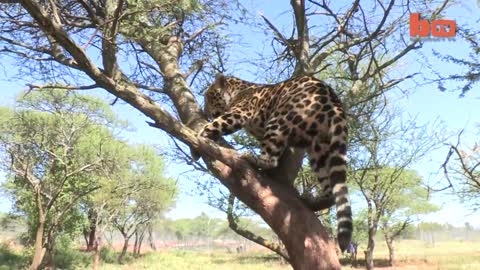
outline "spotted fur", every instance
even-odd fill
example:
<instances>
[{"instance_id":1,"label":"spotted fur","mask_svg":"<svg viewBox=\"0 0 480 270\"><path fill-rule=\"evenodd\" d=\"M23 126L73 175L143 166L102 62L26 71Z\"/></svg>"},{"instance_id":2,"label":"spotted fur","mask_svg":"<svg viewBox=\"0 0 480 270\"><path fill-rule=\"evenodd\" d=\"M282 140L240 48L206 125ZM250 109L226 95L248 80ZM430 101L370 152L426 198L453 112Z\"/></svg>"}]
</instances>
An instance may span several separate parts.
<instances>
[{"instance_id":1,"label":"spotted fur","mask_svg":"<svg viewBox=\"0 0 480 270\"><path fill-rule=\"evenodd\" d=\"M261 155L258 157L251 153L244 155L248 160L263 169L275 168L286 147L296 147L305 148L309 156L311 166L317 177L323 192L323 199L330 202L329 206L335 204L337 209L338 241L342 251L346 249L351 239L352 231L352 216L346 181L347 122L341 102L331 87L322 81L310 76L297 77L277 84L268 85L251 83L234 77L229 77L219 74L214 82L205 93L205 111L208 117L214 119L204 127L200 135L214 140L243 128L261 143Z\"/></svg>"}]
</instances>

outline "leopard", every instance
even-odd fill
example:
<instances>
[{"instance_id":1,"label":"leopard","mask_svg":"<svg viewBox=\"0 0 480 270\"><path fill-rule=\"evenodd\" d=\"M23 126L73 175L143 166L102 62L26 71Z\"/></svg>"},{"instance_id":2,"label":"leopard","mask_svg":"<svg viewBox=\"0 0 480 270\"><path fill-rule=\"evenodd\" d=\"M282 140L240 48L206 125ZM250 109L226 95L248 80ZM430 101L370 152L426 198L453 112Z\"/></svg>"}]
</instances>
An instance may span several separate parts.
<instances>
[{"instance_id":1,"label":"leopard","mask_svg":"<svg viewBox=\"0 0 480 270\"><path fill-rule=\"evenodd\" d=\"M204 111L208 119L212 120L203 127L198 135L214 140L218 140L223 136L231 134L243 128L249 134L258 141L261 149L259 157L254 152L248 152L242 155L247 161L262 170L272 169L278 166L279 160L287 147L302 148L307 153L310 166L319 182L321 198L330 203L324 208L336 207L337 225L337 240L342 252L347 248L351 240L353 228L351 206L346 182L347 168L347 138L348 134L347 119L342 103L332 87L323 81L308 75L294 77L276 84L260 84L247 81L233 76L229 76L219 73L204 94Z\"/></svg>"}]
</instances>

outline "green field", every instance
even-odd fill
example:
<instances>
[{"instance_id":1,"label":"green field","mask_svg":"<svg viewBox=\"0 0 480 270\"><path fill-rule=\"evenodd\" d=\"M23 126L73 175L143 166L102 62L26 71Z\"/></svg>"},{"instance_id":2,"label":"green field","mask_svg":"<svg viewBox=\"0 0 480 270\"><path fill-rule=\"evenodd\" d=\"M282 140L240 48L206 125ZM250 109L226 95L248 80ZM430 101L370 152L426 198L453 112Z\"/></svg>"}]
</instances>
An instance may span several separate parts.
<instances>
[{"instance_id":1,"label":"green field","mask_svg":"<svg viewBox=\"0 0 480 270\"><path fill-rule=\"evenodd\" d=\"M231 253L221 250L207 251L164 250L144 254L138 259L130 258L127 263L121 265L114 263L117 254L110 252L109 256L111 263L102 263L101 269L110 270L116 269L129 270L151 269L186 270L258 270L262 269L275 270L282 270L293 269L275 256L267 252L248 252L241 254ZM405 240L397 243L397 264L394 268L385 266L388 254L384 243L378 243L375 258L377 269L418 270L455 270L459 269L472 270L480 269L480 242L463 242L457 241L439 242L433 246L427 246L421 241ZM25 265L25 261L21 262L17 260L25 260L20 250L7 254L7 249L0 249L0 269L22 269L21 265ZM91 259L90 254L77 251L69 255L77 261L64 269L91 269ZM363 262L363 246L359 247L359 265L356 269L364 269ZM345 269L352 269L345 258L341 258Z\"/></svg>"},{"instance_id":2,"label":"green field","mask_svg":"<svg viewBox=\"0 0 480 270\"><path fill-rule=\"evenodd\" d=\"M217 251L213 252L180 251L168 251L149 253L138 259L122 266L115 264L103 264L101 268L106 270L121 269L127 270L142 269L156 270L157 269L180 270L259 270L263 269L276 270L282 270L293 269L287 265L282 264L276 256L265 253L248 253L240 255Z\"/></svg>"},{"instance_id":3,"label":"green field","mask_svg":"<svg viewBox=\"0 0 480 270\"><path fill-rule=\"evenodd\" d=\"M282 263L276 256L265 253L257 253L233 254L221 251L209 252L201 252L173 250L145 254L142 258L120 266L116 264L104 264L101 269L116 269L133 270L137 269L202 270L258 270L262 269L277 270L286 270L292 268ZM386 260L389 255L383 243L378 243L377 251L375 255L376 263L379 269L399 269L452 270L460 269L471 270L480 269L480 243L476 242L441 242L437 243L432 247L428 247L421 241L406 240L397 243L397 254L398 262L397 266L393 268L385 267ZM363 265L363 250L361 246L358 255L360 264L356 269L364 269ZM344 269L351 269L346 260L342 259L345 265Z\"/></svg>"},{"instance_id":4,"label":"green field","mask_svg":"<svg viewBox=\"0 0 480 270\"><path fill-rule=\"evenodd\" d=\"M397 242L396 249L397 267L390 269L402 269L449 270L464 269L468 270L480 269L480 242L458 241L438 242L433 245L427 246L423 241L407 240ZM375 257L377 265L385 265L388 256L388 252L385 244L382 242L377 244L376 248ZM363 251L360 247L358 256L360 259L363 255Z\"/></svg>"}]
</instances>

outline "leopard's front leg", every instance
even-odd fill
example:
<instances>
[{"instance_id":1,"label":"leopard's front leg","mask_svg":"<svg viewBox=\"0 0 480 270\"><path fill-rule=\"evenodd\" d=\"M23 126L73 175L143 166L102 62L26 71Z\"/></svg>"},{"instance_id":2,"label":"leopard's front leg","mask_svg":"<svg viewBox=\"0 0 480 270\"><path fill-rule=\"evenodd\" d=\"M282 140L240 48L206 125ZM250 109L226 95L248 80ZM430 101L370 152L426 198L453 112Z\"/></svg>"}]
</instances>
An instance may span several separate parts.
<instances>
[{"instance_id":1,"label":"leopard's front leg","mask_svg":"<svg viewBox=\"0 0 480 270\"><path fill-rule=\"evenodd\" d=\"M231 112L218 117L211 122L205 125L199 133L198 132L199 136L211 139L211 140L218 141L223 135L227 135L232 133L242 128L245 120L242 115L238 112ZM193 153L192 156L193 161L197 161L200 157L200 153Z\"/></svg>"},{"instance_id":2,"label":"leopard's front leg","mask_svg":"<svg viewBox=\"0 0 480 270\"><path fill-rule=\"evenodd\" d=\"M233 111L218 117L211 122L205 125L198 135L208 138L216 141L222 137L223 135L227 135L235 132L243 127L245 119L239 112Z\"/></svg>"}]
</instances>

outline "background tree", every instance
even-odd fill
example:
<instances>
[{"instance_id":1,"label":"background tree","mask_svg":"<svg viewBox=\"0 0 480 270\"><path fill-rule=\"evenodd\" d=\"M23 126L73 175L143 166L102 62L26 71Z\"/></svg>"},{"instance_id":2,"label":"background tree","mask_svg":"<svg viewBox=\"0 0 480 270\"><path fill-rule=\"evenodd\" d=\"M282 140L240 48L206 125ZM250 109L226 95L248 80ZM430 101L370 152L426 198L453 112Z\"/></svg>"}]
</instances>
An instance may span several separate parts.
<instances>
[{"instance_id":1,"label":"background tree","mask_svg":"<svg viewBox=\"0 0 480 270\"><path fill-rule=\"evenodd\" d=\"M468 146L461 142L461 138L463 131L458 134L457 142L454 144L447 144L449 148L446 158L442 166L444 174L450 185L442 189L450 188L454 188L454 190L464 202L469 202L474 212L480 208L480 204L478 199L480 196L480 147L476 141L472 145Z\"/></svg>"},{"instance_id":2,"label":"background tree","mask_svg":"<svg viewBox=\"0 0 480 270\"><path fill-rule=\"evenodd\" d=\"M405 170L388 189L388 193L392 192L392 196L384 201L383 211L379 225L383 233L389 253L389 265L393 266L395 262L395 254L394 241L408 230L415 218L421 215L426 214L440 210L439 207L429 202L430 196L428 188L424 184L421 177L414 170Z\"/></svg>"},{"instance_id":3,"label":"background tree","mask_svg":"<svg viewBox=\"0 0 480 270\"><path fill-rule=\"evenodd\" d=\"M78 204L79 200L100 188L96 180L103 175L102 166L115 158L109 148L110 142L115 140L113 130L119 124L106 104L95 98L62 91L53 90L32 93L20 96L10 118L2 118L0 140L1 159L8 176L4 187L13 199L15 208L18 213L26 216L31 242L34 246L34 256L30 268L37 269L42 262L45 252L49 255L49 264L53 264L55 240L59 233L73 235L79 228L78 224L82 224L82 217Z\"/></svg>"},{"instance_id":4,"label":"background tree","mask_svg":"<svg viewBox=\"0 0 480 270\"><path fill-rule=\"evenodd\" d=\"M163 161L153 148L142 145L132 147L127 155L126 163L120 173L115 174L116 181L120 182L122 186L127 188L116 188L110 192L114 197L109 202L108 209L114 213L112 216L112 225L120 232L124 239L124 244L121 252L118 258L120 264L126 254L129 242L132 236L136 235L134 254L138 255L145 231L157 219L174 204L177 192L175 180L164 176L164 171L165 167Z\"/></svg>"},{"instance_id":5,"label":"background tree","mask_svg":"<svg viewBox=\"0 0 480 270\"><path fill-rule=\"evenodd\" d=\"M93 262L94 268L98 269L99 265L103 234L110 229L116 230L122 234L124 245L117 259L119 263L123 262L131 238L135 236L133 255L138 258L145 234L164 212L174 205L177 195L177 186L175 181L165 176L165 165L162 157L154 147L147 145L130 145L123 143L117 143L115 163L110 163L107 169L110 173L97 181L101 188L92 193L81 202L82 211L88 219L87 227L89 240L93 240L91 250L95 251Z\"/></svg>"},{"instance_id":6,"label":"background tree","mask_svg":"<svg viewBox=\"0 0 480 270\"><path fill-rule=\"evenodd\" d=\"M354 130L353 140L351 144L354 149L350 164L351 168L349 177L366 205L367 209L368 243L365 255L367 269L374 269L373 254L375 243L374 239L382 219L384 224L388 224L394 216L410 206L404 200L410 196L420 196L415 200L422 200L420 195L424 196L423 202L428 199L427 194L421 189L422 179L407 169L439 144L434 137L426 132L426 126L420 127L413 121L395 124L395 118L397 114L388 103L384 106L379 106L367 117L360 119L361 126Z\"/></svg>"},{"instance_id":7,"label":"background tree","mask_svg":"<svg viewBox=\"0 0 480 270\"><path fill-rule=\"evenodd\" d=\"M434 55L440 58L445 63L456 66L453 68L449 69L449 74L443 74L435 71L437 78L431 81L438 83L438 88L442 91L460 91L459 97L465 97L467 93L471 90L474 85L480 81L480 31L471 25L458 26L456 37L467 44L470 48L467 57L460 57L454 54L444 54L434 50ZM456 85L456 86L446 84L452 82Z\"/></svg>"}]
</instances>

